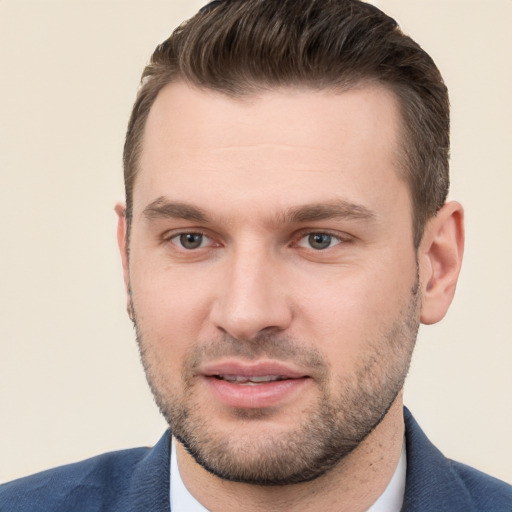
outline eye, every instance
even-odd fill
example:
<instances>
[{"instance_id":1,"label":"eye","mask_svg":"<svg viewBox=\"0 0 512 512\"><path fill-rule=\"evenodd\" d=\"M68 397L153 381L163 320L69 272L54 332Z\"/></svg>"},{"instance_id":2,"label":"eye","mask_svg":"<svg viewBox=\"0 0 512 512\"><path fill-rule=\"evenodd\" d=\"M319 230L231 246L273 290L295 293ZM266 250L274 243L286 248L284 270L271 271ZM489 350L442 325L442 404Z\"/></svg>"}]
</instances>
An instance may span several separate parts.
<instances>
[{"instance_id":1,"label":"eye","mask_svg":"<svg viewBox=\"0 0 512 512\"><path fill-rule=\"evenodd\" d=\"M205 235L201 233L195 233L183 233L173 236L170 240L184 249L191 250L197 249L205 246L209 242L209 238Z\"/></svg>"},{"instance_id":2,"label":"eye","mask_svg":"<svg viewBox=\"0 0 512 512\"><path fill-rule=\"evenodd\" d=\"M301 247L311 248L315 250L324 250L339 244L342 243L342 239L334 235L328 233L320 232L314 232L306 235L301 238L298 244Z\"/></svg>"}]
</instances>

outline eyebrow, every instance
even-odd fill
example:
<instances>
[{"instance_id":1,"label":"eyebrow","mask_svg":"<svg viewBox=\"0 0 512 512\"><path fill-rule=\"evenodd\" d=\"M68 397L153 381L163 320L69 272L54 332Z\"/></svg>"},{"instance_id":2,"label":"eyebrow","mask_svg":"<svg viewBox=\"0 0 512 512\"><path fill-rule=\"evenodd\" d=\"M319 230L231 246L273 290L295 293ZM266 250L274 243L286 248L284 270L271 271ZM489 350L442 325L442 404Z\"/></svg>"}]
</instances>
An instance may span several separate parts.
<instances>
[{"instance_id":1,"label":"eyebrow","mask_svg":"<svg viewBox=\"0 0 512 512\"><path fill-rule=\"evenodd\" d=\"M297 223L310 222L329 219L338 218L353 220L376 220L376 214L372 211L363 205L353 203L343 200L336 200L325 203L317 203L290 208L284 213L283 220L290 223Z\"/></svg>"},{"instance_id":2,"label":"eyebrow","mask_svg":"<svg viewBox=\"0 0 512 512\"><path fill-rule=\"evenodd\" d=\"M148 219L171 218L187 220L197 222L207 222L207 216L204 210L185 203L177 202L171 202L162 196L152 202L143 209L143 216Z\"/></svg>"},{"instance_id":3,"label":"eyebrow","mask_svg":"<svg viewBox=\"0 0 512 512\"><path fill-rule=\"evenodd\" d=\"M275 219L278 223L289 224L293 224L339 218L353 220L373 220L377 217L375 213L363 205L353 203L343 200L336 200L331 202L321 203L315 203L288 208L282 213L278 214ZM209 218L208 214L200 208L186 203L169 201L166 197L161 196L145 207L143 211L143 216L150 220L154 219L169 218L186 220L196 222L208 222Z\"/></svg>"}]
</instances>

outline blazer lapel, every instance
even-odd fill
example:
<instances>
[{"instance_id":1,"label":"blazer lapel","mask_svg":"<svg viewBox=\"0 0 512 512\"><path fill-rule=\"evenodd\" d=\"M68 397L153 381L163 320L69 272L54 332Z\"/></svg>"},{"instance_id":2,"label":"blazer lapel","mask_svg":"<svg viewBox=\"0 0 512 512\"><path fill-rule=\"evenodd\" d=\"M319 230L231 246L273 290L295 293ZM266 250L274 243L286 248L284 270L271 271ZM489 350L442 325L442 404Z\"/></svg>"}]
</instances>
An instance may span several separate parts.
<instances>
[{"instance_id":1,"label":"blazer lapel","mask_svg":"<svg viewBox=\"0 0 512 512\"><path fill-rule=\"evenodd\" d=\"M159 441L145 456L138 464L132 475L129 489L124 506L124 510L132 512L170 512L170 496L169 492L170 478L170 445L171 435L168 430Z\"/></svg>"},{"instance_id":2,"label":"blazer lapel","mask_svg":"<svg viewBox=\"0 0 512 512\"><path fill-rule=\"evenodd\" d=\"M457 511L472 512L476 511L467 490L456 473L452 470L451 463L428 439L418 425L407 408L404 408L404 416L406 428L407 470L406 488L403 506L400 512L452 512Z\"/></svg>"}]
</instances>

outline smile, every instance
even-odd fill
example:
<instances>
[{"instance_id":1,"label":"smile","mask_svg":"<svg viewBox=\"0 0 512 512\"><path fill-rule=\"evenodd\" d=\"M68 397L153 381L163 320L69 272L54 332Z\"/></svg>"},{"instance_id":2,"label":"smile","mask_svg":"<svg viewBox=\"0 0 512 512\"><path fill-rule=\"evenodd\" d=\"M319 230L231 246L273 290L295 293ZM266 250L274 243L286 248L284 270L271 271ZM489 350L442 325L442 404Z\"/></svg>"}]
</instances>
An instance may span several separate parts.
<instances>
[{"instance_id":1,"label":"smile","mask_svg":"<svg viewBox=\"0 0 512 512\"><path fill-rule=\"evenodd\" d=\"M245 384L249 385L260 384L269 382L273 382L285 380L289 379L289 377L283 376L268 375L260 376L251 376L229 375L215 375L214 377L220 380L224 380L228 382L239 384Z\"/></svg>"},{"instance_id":2,"label":"smile","mask_svg":"<svg viewBox=\"0 0 512 512\"><path fill-rule=\"evenodd\" d=\"M249 363L235 360L215 362L202 367L199 373L210 394L210 399L221 407L249 409L273 407L293 403L300 397L306 386L311 385L312 379L302 371L290 365L275 361L262 361Z\"/></svg>"}]
</instances>

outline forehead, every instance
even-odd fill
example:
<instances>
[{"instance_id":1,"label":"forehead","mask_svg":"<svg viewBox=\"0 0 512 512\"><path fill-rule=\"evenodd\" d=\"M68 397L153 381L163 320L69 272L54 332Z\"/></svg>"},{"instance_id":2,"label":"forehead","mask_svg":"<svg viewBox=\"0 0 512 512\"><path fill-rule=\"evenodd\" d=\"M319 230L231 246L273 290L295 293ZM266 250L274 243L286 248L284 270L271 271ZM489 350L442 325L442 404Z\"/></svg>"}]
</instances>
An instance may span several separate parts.
<instances>
[{"instance_id":1,"label":"forehead","mask_svg":"<svg viewBox=\"0 0 512 512\"><path fill-rule=\"evenodd\" d=\"M294 145L316 143L330 150L333 144L342 144L357 132L358 136L371 137L376 144L380 141L388 144L395 141L400 122L398 103L394 92L386 86L372 82L362 83L347 90L315 89L289 87L236 97L214 91L189 86L182 82L175 82L164 87L157 96L147 120L143 140L143 149L155 150L153 143L170 142L181 145L199 144L205 148L245 142L252 144L264 143L285 144L290 142Z\"/></svg>"},{"instance_id":2,"label":"forehead","mask_svg":"<svg viewBox=\"0 0 512 512\"><path fill-rule=\"evenodd\" d=\"M240 98L233 98L217 92L193 88L179 82L167 86L160 92L149 114L143 139L143 147L134 192L134 210L162 196L177 194L207 203L212 193L224 194L234 206L239 201L257 201L261 199L286 207L288 203L337 199L337 194L348 200L362 202L363 196L382 195L383 188L405 186L400 178L398 158L400 117L395 94L383 86L367 85L340 92L291 88L269 91Z\"/></svg>"}]
</instances>

